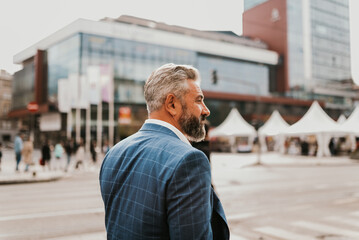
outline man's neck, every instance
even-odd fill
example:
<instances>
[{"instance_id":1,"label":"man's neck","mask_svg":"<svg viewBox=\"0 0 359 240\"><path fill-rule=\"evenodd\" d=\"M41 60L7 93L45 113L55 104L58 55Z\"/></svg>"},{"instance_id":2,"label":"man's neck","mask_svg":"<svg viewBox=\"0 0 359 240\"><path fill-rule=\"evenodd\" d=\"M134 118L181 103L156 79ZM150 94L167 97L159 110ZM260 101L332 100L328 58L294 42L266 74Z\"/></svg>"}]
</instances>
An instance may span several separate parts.
<instances>
[{"instance_id":1,"label":"man's neck","mask_svg":"<svg viewBox=\"0 0 359 240\"><path fill-rule=\"evenodd\" d=\"M173 116L168 113L164 111L157 111L149 114L149 119L155 119L163 121L168 123L175 127L180 131L182 132L180 127L176 120L175 120Z\"/></svg>"}]
</instances>

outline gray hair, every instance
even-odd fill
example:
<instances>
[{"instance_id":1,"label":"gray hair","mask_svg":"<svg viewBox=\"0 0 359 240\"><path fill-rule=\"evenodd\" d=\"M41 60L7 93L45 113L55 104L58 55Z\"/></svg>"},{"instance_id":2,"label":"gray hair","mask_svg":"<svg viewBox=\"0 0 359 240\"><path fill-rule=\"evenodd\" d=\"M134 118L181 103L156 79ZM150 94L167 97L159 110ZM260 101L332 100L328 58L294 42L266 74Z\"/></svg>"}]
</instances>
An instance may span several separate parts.
<instances>
[{"instance_id":1,"label":"gray hair","mask_svg":"<svg viewBox=\"0 0 359 240\"><path fill-rule=\"evenodd\" d=\"M186 80L190 79L195 81L199 81L200 79L199 73L197 69L191 66L187 65L176 65L172 63L164 65L153 71L147 80L144 86L144 94L147 105L147 109L148 113L150 113L159 110L164 103L168 94L172 93L183 102L183 96L187 93L188 89L188 85Z\"/></svg>"}]
</instances>

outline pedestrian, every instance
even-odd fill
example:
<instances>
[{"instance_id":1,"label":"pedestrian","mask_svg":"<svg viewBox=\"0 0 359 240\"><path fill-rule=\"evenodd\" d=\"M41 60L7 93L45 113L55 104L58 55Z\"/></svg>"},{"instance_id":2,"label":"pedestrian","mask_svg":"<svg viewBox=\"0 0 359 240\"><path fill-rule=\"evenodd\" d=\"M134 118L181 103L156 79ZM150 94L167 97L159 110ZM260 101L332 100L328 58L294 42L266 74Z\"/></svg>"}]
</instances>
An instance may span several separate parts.
<instances>
[{"instance_id":1,"label":"pedestrian","mask_svg":"<svg viewBox=\"0 0 359 240\"><path fill-rule=\"evenodd\" d=\"M309 144L305 139L301 141L301 154L305 156L308 156L309 152Z\"/></svg>"},{"instance_id":2,"label":"pedestrian","mask_svg":"<svg viewBox=\"0 0 359 240\"><path fill-rule=\"evenodd\" d=\"M2 144L0 141L0 170L1 172L1 167L2 153Z\"/></svg>"},{"instance_id":3,"label":"pedestrian","mask_svg":"<svg viewBox=\"0 0 359 240\"><path fill-rule=\"evenodd\" d=\"M14 144L14 148L16 159L16 172L20 171L19 170L19 164L21 160L22 155L21 155L23 147L23 142L22 137L23 139L23 134L19 133L15 137Z\"/></svg>"},{"instance_id":4,"label":"pedestrian","mask_svg":"<svg viewBox=\"0 0 359 240\"><path fill-rule=\"evenodd\" d=\"M26 140L23 145L22 154L24 161L25 165L26 163L25 171L26 173L29 169L29 166L33 164L33 143L30 137L28 136L27 135Z\"/></svg>"},{"instance_id":5,"label":"pedestrian","mask_svg":"<svg viewBox=\"0 0 359 240\"><path fill-rule=\"evenodd\" d=\"M108 140L105 140L103 145L102 150L103 154L106 155L110 148Z\"/></svg>"},{"instance_id":6,"label":"pedestrian","mask_svg":"<svg viewBox=\"0 0 359 240\"><path fill-rule=\"evenodd\" d=\"M73 145L74 140L72 138L71 140L66 142L65 146L65 150L67 158L67 161L65 170L67 173L71 160L71 156L73 151L73 147L74 143Z\"/></svg>"},{"instance_id":7,"label":"pedestrian","mask_svg":"<svg viewBox=\"0 0 359 240\"><path fill-rule=\"evenodd\" d=\"M46 165L50 171L51 169L50 163L51 157L50 141L49 140L45 140L45 141L42 147L41 151L42 155L43 167L45 169Z\"/></svg>"},{"instance_id":8,"label":"pedestrian","mask_svg":"<svg viewBox=\"0 0 359 240\"><path fill-rule=\"evenodd\" d=\"M75 156L76 161L75 164L75 169L79 169L80 165L84 165L85 157L85 150L82 138L78 144L77 143L77 148Z\"/></svg>"},{"instance_id":9,"label":"pedestrian","mask_svg":"<svg viewBox=\"0 0 359 240\"><path fill-rule=\"evenodd\" d=\"M229 239L229 232L223 208L217 196L211 187L211 172L208 160L203 152L192 147L189 141L200 141L205 137L204 123L205 119L210 113L203 101L203 94L199 86L199 75L198 70L190 66L184 65L166 64L153 72L147 80L144 87L144 93L149 117L139 131L133 135L121 141L110 149L103 162L100 172L100 186L105 208L105 222L108 239Z\"/></svg>"},{"instance_id":10,"label":"pedestrian","mask_svg":"<svg viewBox=\"0 0 359 240\"><path fill-rule=\"evenodd\" d=\"M96 148L96 142L95 140L91 140L90 147L90 151L92 160L95 165L97 157Z\"/></svg>"},{"instance_id":11,"label":"pedestrian","mask_svg":"<svg viewBox=\"0 0 359 240\"><path fill-rule=\"evenodd\" d=\"M211 164L211 150L210 141L208 133L209 129L209 123L207 120L205 123L205 129L206 133L205 137L202 141L196 142L191 142L192 146L202 151L206 156L210 164ZM214 190L214 186L212 182L211 185Z\"/></svg>"},{"instance_id":12,"label":"pedestrian","mask_svg":"<svg viewBox=\"0 0 359 240\"><path fill-rule=\"evenodd\" d=\"M209 124L207 120L205 124L205 129L206 133L205 137L202 141L196 142L192 142L192 146L204 152L207 157L209 162L211 162L210 159L211 150L210 147L210 140L208 134L209 128Z\"/></svg>"},{"instance_id":13,"label":"pedestrian","mask_svg":"<svg viewBox=\"0 0 359 240\"><path fill-rule=\"evenodd\" d=\"M57 143L55 146L54 151L54 155L56 159L56 164L61 170L61 162L62 156L64 152L63 146L62 143ZM57 167L56 168L57 170Z\"/></svg>"}]
</instances>

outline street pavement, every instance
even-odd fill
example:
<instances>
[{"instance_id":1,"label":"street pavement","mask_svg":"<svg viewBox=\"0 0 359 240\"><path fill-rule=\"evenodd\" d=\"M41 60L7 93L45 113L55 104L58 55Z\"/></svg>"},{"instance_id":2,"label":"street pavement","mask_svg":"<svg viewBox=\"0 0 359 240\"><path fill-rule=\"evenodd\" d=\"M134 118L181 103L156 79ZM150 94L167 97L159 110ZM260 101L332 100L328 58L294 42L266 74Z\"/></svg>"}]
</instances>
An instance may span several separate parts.
<instances>
[{"instance_id":1,"label":"street pavement","mask_svg":"<svg viewBox=\"0 0 359 240\"><path fill-rule=\"evenodd\" d=\"M336 169L342 167L357 168L359 164L358 160L351 160L348 156L336 157L324 157L320 158L300 156L283 155L276 153L264 153L260 155L253 153L244 154L212 153L212 176L215 187L227 212L227 216L231 229L231 239L235 240L264 239L298 239L293 230L285 229L263 222L263 226L255 226L260 222L257 217L253 224L252 218L263 212L266 203L254 201L260 195L256 188L258 182L261 192L266 189L273 189L272 181L277 179L282 170L286 172L288 168L293 168L293 173L298 172L299 176L296 184L302 184L303 180L302 176L311 169L325 168ZM84 231L71 235L53 237L45 239L60 240L107 239L103 227L103 208L99 194L97 177L90 182L97 188L93 190L76 190L76 197L81 191L91 204L84 211L76 210L71 210L61 202L62 211L58 211L55 207L46 213L38 213L30 208L19 215L5 214L3 221L18 219L22 221L31 217L36 219L45 218L52 218L66 216L77 216L84 215L88 218L93 217L92 221L82 225L90 225ZM28 173L24 172L25 165L21 164L19 173L15 173L15 156L12 150L5 150L0 173L0 183L4 184L49 181L65 179L58 184L64 184L69 181L74 182L70 185L75 187L75 181L79 181L78 185L83 186L82 181L76 178L83 176L76 173L87 173L92 176L94 172L98 173L102 157L99 157L99 162L95 165L90 164L90 156L81 170L76 172L72 164L68 172L61 171L60 168L65 166L66 160L61 160L59 164L53 160L52 167L59 169L50 171L39 166L38 159ZM48 197L60 202L59 195L70 196L71 189L61 190L67 193L58 193L50 187L47 191L55 191ZM314 227L313 223L308 221L295 221L295 227ZM256 233L243 234L241 230L247 223L249 229L254 229ZM293 207L299 212L308 205L303 203ZM258 231L267 236L278 236L271 238L257 238ZM354 199L335 199L337 205ZM293 184L288 181L280 181L286 187L293 188ZM36 150L34 154L34 160L40 158L40 151ZM319 184L312 186L322 190L327 186ZM262 185L267 184L271 186L264 189ZM18 188L13 188L14 193L18 192ZM251 196L250 192L255 192L255 197ZM237 206L247 206L244 210ZM85 186L91 187L87 180ZM279 196L284 201L287 197ZM7 235L2 238L0 233L0 239L6 239ZM356 236L351 232L345 232L350 234ZM7 198L11 199L12 193ZM81 202L82 207L86 202ZM274 194L270 192L267 196ZM286 206L284 202L280 205ZM36 172L35 177L32 172ZM323 196L329 196L319 193ZM300 187L306 189L308 187Z\"/></svg>"},{"instance_id":2,"label":"street pavement","mask_svg":"<svg viewBox=\"0 0 359 240\"><path fill-rule=\"evenodd\" d=\"M275 152L267 152L259 155L258 153L241 153L237 154L223 153L212 153L211 158L213 159L212 164L212 178L218 187L226 186L237 177L239 169L253 167L292 167L329 166L346 166L359 164L359 160L350 159L349 156L321 157L282 154ZM223 175L222 171L217 171L220 169L225 169L226 174ZM255 176L256 178L260 178L260 176Z\"/></svg>"},{"instance_id":3,"label":"street pavement","mask_svg":"<svg viewBox=\"0 0 359 240\"><path fill-rule=\"evenodd\" d=\"M350 240L359 239L358 227L359 223L355 218L359 215L357 208L359 201L359 179L356 174L359 169L359 160L351 160L348 156L315 158L317 157L284 155L276 153L266 153L260 156L260 164L258 164L258 155L254 153L244 154L217 153L212 155L212 181L224 207L231 232L231 240L304 240L308 239L315 240Z\"/></svg>"},{"instance_id":4,"label":"street pavement","mask_svg":"<svg viewBox=\"0 0 359 240\"><path fill-rule=\"evenodd\" d=\"M71 176L74 172L78 171L87 171L99 166L100 162L95 166L91 163L89 154L86 155L86 159L80 169L75 169L75 165L74 156L72 156L72 160L68 169L66 172L64 171L66 167L66 155L64 154L62 158L59 160L52 158L50 162L50 170L48 167L44 167L39 164L39 160L41 157L41 153L39 149L35 149L33 155L33 162L34 164L30 166L28 171L25 173L25 164L21 160L19 167L19 172L14 171L16 167L15 154L12 149L2 149L3 155L1 163L0 180L0 185L5 184L30 183L39 182L54 181L63 178ZM98 158L99 160L103 159L103 156L98 154Z\"/></svg>"},{"instance_id":5,"label":"street pavement","mask_svg":"<svg viewBox=\"0 0 359 240\"><path fill-rule=\"evenodd\" d=\"M273 152L268 153L260 153L262 154L252 153L231 154L225 153L212 153L212 158L219 158L224 161L215 161L215 164L223 164L224 162L230 166L232 162L237 168L250 167L255 165L270 166L286 166L329 165L333 166L338 165L347 165L359 163L359 160L351 160L348 156L328 157L313 157L293 155L285 155ZM25 165L22 161L20 164L20 172L15 172L15 155L12 149L3 149L3 155L0 174L0 184L31 183L35 182L52 181L70 176L75 171L74 162L72 159L68 172L64 171L66 164L65 153L61 160L51 159L51 170L39 165L39 160L41 156L41 153L39 149L35 149L33 155L34 165L30 166L29 172L24 172ZM94 167L90 161L90 157L88 154L87 159L81 167L84 171ZM104 156L97 156L100 161L96 164L99 165L103 157Z\"/></svg>"}]
</instances>

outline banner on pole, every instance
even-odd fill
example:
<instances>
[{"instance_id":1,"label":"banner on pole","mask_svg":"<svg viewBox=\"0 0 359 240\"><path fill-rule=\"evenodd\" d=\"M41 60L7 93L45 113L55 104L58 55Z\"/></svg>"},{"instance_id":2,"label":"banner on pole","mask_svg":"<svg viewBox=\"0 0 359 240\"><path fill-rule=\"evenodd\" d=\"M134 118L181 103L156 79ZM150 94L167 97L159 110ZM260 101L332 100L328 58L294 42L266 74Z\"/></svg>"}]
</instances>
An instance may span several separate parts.
<instances>
[{"instance_id":1,"label":"banner on pole","mask_svg":"<svg viewBox=\"0 0 359 240\"><path fill-rule=\"evenodd\" d=\"M60 112L66 113L70 111L71 107L70 101L71 97L71 93L69 87L69 80L67 79L59 79L58 82L58 107Z\"/></svg>"},{"instance_id":2,"label":"banner on pole","mask_svg":"<svg viewBox=\"0 0 359 240\"><path fill-rule=\"evenodd\" d=\"M107 102L112 102L114 101L113 97L114 93L114 79L113 68L112 64L108 64L106 65L102 65L100 66L101 78L101 97L102 101Z\"/></svg>"},{"instance_id":3,"label":"banner on pole","mask_svg":"<svg viewBox=\"0 0 359 240\"><path fill-rule=\"evenodd\" d=\"M131 124L131 108L129 107L120 107L119 110L118 120L119 124L126 125Z\"/></svg>"},{"instance_id":4,"label":"banner on pole","mask_svg":"<svg viewBox=\"0 0 359 240\"><path fill-rule=\"evenodd\" d=\"M79 82L79 78L77 74L70 74L68 77L68 91L69 95L70 107L75 108L77 108L78 104L78 99L79 95L78 88Z\"/></svg>"},{"instance_id":5,"label":"banner on pole","mask_svg":"<svg viewBox=\"0 0 359 240\"><path fill-rule=\"evenodd\" d=\"M89 107L90 103L89 98L90 98L89 91L89 85L87 79L88 78L84 75L81 75L79 81L80 79L80 87L79 96L79 100L78 105L79 103L79 108L86 109Z\"/></svg>"},{"instance_id":6,"label":"banner on pole","mask_svg":"<svg viewBox=\"0 0 359 240\"><path fill-rule=\"evenodd\" d=\"M100 86L101 76L100 67L98 66L91 66L87 67L87 76L89 88L89 98L90 104L92 104L96 105L99 103L100 99Z\"/></svg>"}]
</instances>

